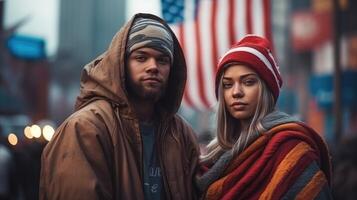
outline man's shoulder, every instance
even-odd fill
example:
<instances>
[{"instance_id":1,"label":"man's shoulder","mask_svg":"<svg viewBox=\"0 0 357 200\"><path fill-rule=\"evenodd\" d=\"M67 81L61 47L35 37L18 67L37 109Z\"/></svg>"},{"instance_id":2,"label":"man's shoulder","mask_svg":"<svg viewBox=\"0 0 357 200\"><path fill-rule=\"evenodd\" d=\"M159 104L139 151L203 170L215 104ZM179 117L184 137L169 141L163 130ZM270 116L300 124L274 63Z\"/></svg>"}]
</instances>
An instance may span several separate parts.
<instances>
[{"instance_id":1,"label":"man's shoulder","mask_svg":"<svg viewBox=\"0 0 357 200\"><path fill-rule=\"evenodd\" d=\"M105 114L112 113L113 111L113 109L111 105L108 101L104 100L97 100L89 103L72 114L79 115L87 115L91 113L92 114Z\"/></svg>"},{"instance_id":2,"label":"man's shoulder","mask_svg":"<svg viewBox=\"0 0 357 200\"><path fill-rule=\"evenodd\" d=\"M113 120L113 110L111 106L107 101L103 100L98 100L90 103L71 114L66 120L67 123L71 123L75 122L76 123L82 121L93 121L91 122L101 121L105 122L106 121L110 122L109 121Z\"/></svg>"}]
</instances>

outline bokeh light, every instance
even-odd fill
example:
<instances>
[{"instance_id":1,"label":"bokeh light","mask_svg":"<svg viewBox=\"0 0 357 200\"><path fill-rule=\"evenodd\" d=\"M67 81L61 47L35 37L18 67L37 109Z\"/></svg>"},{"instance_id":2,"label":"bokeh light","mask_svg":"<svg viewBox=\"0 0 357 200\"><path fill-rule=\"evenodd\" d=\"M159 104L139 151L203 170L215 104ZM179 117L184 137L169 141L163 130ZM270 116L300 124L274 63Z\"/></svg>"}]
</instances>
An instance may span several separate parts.
<instances>
[{"instance_id":1,"label":"bokeh light","mask_svg":"<svg viewBox=\"0 0 357 200\"><path fill-rule=\"evenodd\" d=\"M31 132L31 127L30 126L26 126L24 130L24 134L26 138L31 139L33 138L33 136Z\"/></svg>"},{"instance_id":2,"label":"bokeh light","mask_svg":"<svg viewBox=\"0 0 357 200\"><path fill-rule=\"evenodd\" d=\"M17 137L14 133L10 133L8 136L8 141L11 145L15 146L18 142L18 138Z\"/></svg>"},{"instance_id":3,"label":"bokeh light","mask_svg":"<svg viewBox=\"0 0 357 200\"><path fill-rule=\"evenodd\" d=\"M45 125L43 128L43 137L48 141L50 141L52 138L55 132L54 128L53 127L49 125Z\"/></svg>"},{"instance_id":4,"label":"bokeh light","mask_svg":"<svg viewBox=\"0 0 357 200\"><path fill-rule=\"evenodd\" d=\"M37 125L32 125L31 128L31 133L33 136L33 137L37 138L41 137L41 128Z\"/></svg>"}]
</instances>

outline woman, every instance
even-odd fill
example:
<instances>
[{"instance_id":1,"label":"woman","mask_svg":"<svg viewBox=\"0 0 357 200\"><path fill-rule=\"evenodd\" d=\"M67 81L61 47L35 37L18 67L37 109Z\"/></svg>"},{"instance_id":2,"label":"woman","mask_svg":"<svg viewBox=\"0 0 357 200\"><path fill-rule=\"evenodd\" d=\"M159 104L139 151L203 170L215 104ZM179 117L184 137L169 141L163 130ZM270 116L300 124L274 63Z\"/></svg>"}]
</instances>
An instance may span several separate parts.
<instances>
[{"instance_id":1,"label":"woman","mask_svg":"<svg viewBox=\"0 0 357 200\"><path fill-rule=\"evenodd\" d=\"M304 123L284 113L275 110L275 105L278 98L282 81L278 67L271 53L269 41L258 36L248 35L230 49L220 60L216 77L216 95L218 99L217 128L217 135L208 146L208 153L201 158L203 173L197 180L197 184L202 193L203 199L326 199L330 199L330 160L327 147L323 140L317 133Z\"/></svg>"}]
</instances>

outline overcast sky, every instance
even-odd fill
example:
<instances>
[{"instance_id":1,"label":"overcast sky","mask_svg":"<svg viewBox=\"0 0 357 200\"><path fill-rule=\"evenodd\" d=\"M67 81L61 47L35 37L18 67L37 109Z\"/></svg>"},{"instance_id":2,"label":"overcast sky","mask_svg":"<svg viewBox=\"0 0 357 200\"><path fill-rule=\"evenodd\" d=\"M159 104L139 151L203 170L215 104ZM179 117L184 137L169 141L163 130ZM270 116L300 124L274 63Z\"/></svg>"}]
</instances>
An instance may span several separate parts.
<instances>
[{"instance_id":1,"label":"overcast sky","mask_svg":"<svg viewBox=\"0 0 357 200\"><path fill-rule=\"evenodd\" d=\"M38 37L42 38L46 40L47 50L48 55L51 56L55 53L58 45L58 36L59 14L59 4L60 0L5 0L5 7L4 24L6 29L24 18L28 19L24 25L18 30L18 33L21 34ZM160 0L127 0L126 5L126 15L128 20L133 14L139 12L147 12L155 14L160 15Z\"/></svg>"},{"instance_id":2,"label":"overcast sky","mask_svg":"<svg viewBox=\"0 0 357 200\"><path fill-rule=\"evenodd\" d=\"M60 0L5 0L5 7L4 24L6 28L12 25L25 18L29 18L26 22L18 31L19 34L23 34L42 38L46 40L47 50L48 55L52 56L57 47L58 39L58 11L59 6L58 4Z\"/></svg>"},{"instance_id":3,"label":"overcast sky","mask_svg":"<svg viewBox=\"0 0 357 200\"><path fill-rule=\"evenodd\" d=\"M127 19L131 18L131 16L138 12L145 12L155 14L159 16L161 15L161 10L160 12L161 7L160 6L160 1L162 0L127 0L126 6L127 8L127 14L126 12Z\"/></svg>"}]
</instances>

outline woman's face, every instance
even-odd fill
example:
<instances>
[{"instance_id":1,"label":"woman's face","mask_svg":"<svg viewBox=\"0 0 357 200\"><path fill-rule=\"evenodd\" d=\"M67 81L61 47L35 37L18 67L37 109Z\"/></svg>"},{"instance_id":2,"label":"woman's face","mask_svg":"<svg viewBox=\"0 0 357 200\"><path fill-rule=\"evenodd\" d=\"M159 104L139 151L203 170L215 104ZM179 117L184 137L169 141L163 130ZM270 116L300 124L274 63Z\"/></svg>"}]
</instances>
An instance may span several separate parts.
<instances>
[{"instance_id":1,"label":"woman's face","mask_svg":"<svg viewBox=\"0 0 357 200\"><path fill-rule=\"evenodd\" d=\"M260 79L256 73L245 65L239 64L234 64L236 65L229 66L224 72L222 83L223 94L226 108L233 117L239 120L244 120L242 121L250 120L253 116L255 112L258 102L260 89L259 84Z\"/></svg>"}]
</instances>

